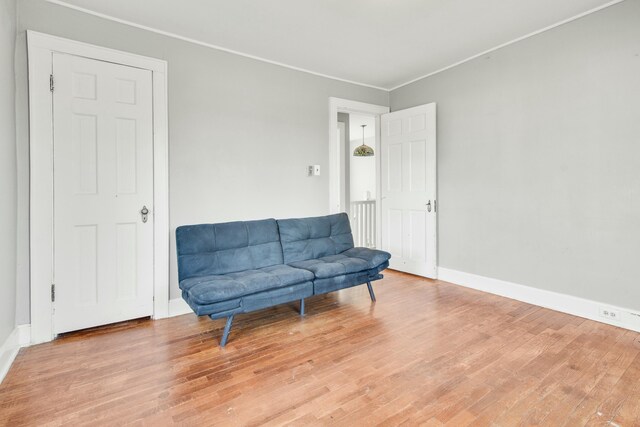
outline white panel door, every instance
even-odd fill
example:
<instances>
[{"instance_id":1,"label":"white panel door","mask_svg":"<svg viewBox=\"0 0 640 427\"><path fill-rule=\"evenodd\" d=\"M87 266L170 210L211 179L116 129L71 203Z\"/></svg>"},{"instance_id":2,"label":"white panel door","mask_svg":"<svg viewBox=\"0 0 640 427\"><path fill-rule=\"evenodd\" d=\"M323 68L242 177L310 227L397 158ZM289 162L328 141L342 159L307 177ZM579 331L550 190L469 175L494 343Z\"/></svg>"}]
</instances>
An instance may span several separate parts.
<instances>
[{"instance_id":1,"label":"white panel door","mask_svg":"<svg viewBox=\"0 0 640 427\"><path fill-rule=\"evenodd\" d=\"M55 89L53 95L54 141L54 278L55 287L54 332L59 333L152 315L153 311L153 147L152 75L151 71L64 54L53 54L53 70ZM149 212L145 223L141 212L144 205Z\"/></svg>"},{"instance_id":2,"label":"white panel door","mask_svg":"<svg viewBox=\"0 0 640 427\"><path fill-rule=\"evenodd\" d=\"M437 262L436 219L436 105L433 103L382 115L381 128L381 247L392 254L390 268L435 279Z\"/></svg>"}]
</instances>

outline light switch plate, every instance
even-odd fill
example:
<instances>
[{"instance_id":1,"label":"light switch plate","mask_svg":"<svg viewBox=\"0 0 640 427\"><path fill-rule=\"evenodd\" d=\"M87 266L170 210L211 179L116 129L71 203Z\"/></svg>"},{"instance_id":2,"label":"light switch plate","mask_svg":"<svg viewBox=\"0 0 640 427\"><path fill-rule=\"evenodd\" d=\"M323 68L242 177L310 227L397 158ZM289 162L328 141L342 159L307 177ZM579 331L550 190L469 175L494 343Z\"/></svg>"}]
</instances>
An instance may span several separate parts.
<instances>
[{"instance_id":1,"label":"light switch plate","mask_svg":"<svg viewBox=\"0 0 640 427\"><path fill-rule=\"evenodd\" d=\"M308 168L308 176L320 176L320 165L310 165Z\"/></svg>"}]
</instances>

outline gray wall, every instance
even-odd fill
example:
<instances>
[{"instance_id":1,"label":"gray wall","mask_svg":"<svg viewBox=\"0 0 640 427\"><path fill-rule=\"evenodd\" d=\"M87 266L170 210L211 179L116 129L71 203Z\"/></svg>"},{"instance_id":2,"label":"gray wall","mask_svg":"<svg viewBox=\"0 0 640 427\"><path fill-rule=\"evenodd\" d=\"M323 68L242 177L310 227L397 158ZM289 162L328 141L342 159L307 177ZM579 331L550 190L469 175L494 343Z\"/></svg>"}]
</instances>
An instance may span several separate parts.
<instances>
[{"instance_id":1,"label":"gray wall","mask_svg":"<svg viewBox=\"0 0 640 427\"><path fill-rule=\"evenodd\" d=\"M24 0L19 3L17 56L18 60L18 99L26 97L26 28L103 46L167 60L169 64L170 188L171 254L171 298L178 298L174 234L175 227L182 224L276 217L318 215L328 213L328 155L329 117L328 98L333 96L388 106L388 93L307 74L195 45L105 20L38 0ZM28 323L28 115L27 105L23 102L17 106L20 187L19 282L18 321ZM324 173L319 177L307 177L307 165L320 164Z\"/></svg>"},{"instance_id":2,"label":"gray wall","mask_svg":"<svg viewBox=\"0 0 640 427\"><path fill-rule=\"evenodd\" d=\"M15 326L16 318L16 226L17 222L16 167L16 148L15 117L14 52L16 28L16 0L0 0L0 177L0 317L0 347Z\"/></svg>"},{"instance_id":3,"label":"gray wall","mask_svg":"<svg viewBox=\"0 0 640 427\"><path fill-rule=\"evenodd\" d=\"M439 264L444 267L573 295L640 310L640 141L640 0L629 0L502 49L449 70L393 91L389 97L392 111L435 101L438 105Z\"/></svg>"}]
</instances>

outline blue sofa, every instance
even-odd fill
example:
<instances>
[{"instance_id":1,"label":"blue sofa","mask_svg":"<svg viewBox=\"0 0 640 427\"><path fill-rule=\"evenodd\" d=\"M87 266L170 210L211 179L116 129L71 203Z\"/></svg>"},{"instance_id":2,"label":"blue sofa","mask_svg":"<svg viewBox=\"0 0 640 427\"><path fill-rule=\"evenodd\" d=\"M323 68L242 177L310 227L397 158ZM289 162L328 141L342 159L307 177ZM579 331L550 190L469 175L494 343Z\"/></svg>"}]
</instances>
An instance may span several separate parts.
<instances>
[{"instance_id":1,"label":"blue sofa","mask_svg":"<svg viewBox=\"0 0 640 427\"><path fill-rule=\"evenodd\" d=\"M184 299L197 315L207 315L214 319L226 317L227 321L220 344L225 346L235 314L249 312L283 303L300 300L300 313L304 316L304 299L313 296L367 283L372 302L376 299L370 282L383 278L381 271L388 267L391 254L379 250L354 247L348 216L342 213L319 217L280 220L270 219L251 221L180 226L176 230L179 284Z\"/></svg>"}]
</instances>

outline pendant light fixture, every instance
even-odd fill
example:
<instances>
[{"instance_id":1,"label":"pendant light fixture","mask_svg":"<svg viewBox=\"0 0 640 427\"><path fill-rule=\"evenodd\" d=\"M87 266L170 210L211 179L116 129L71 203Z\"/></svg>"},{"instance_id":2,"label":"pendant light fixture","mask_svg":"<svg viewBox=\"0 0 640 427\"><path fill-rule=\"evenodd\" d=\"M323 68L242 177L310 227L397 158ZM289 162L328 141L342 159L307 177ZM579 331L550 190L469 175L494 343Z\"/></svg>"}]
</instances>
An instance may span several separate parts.
<instances>
[{"instance_id":1,"label":"pendant light fixture","mask_svg":"<svg viewBox=\"0 0 640 427\"><path fill-rule=\"evenodd\" d=\"M360 126L362 126L362 135L363 133L362 141L362 145L355 148L354 153L353 151L353 156L358 157L367 157L374 156L374 152L373 148L369 147L370 146L365 145L365 131L366 123Z\"/></svg>"}]
</instances>

